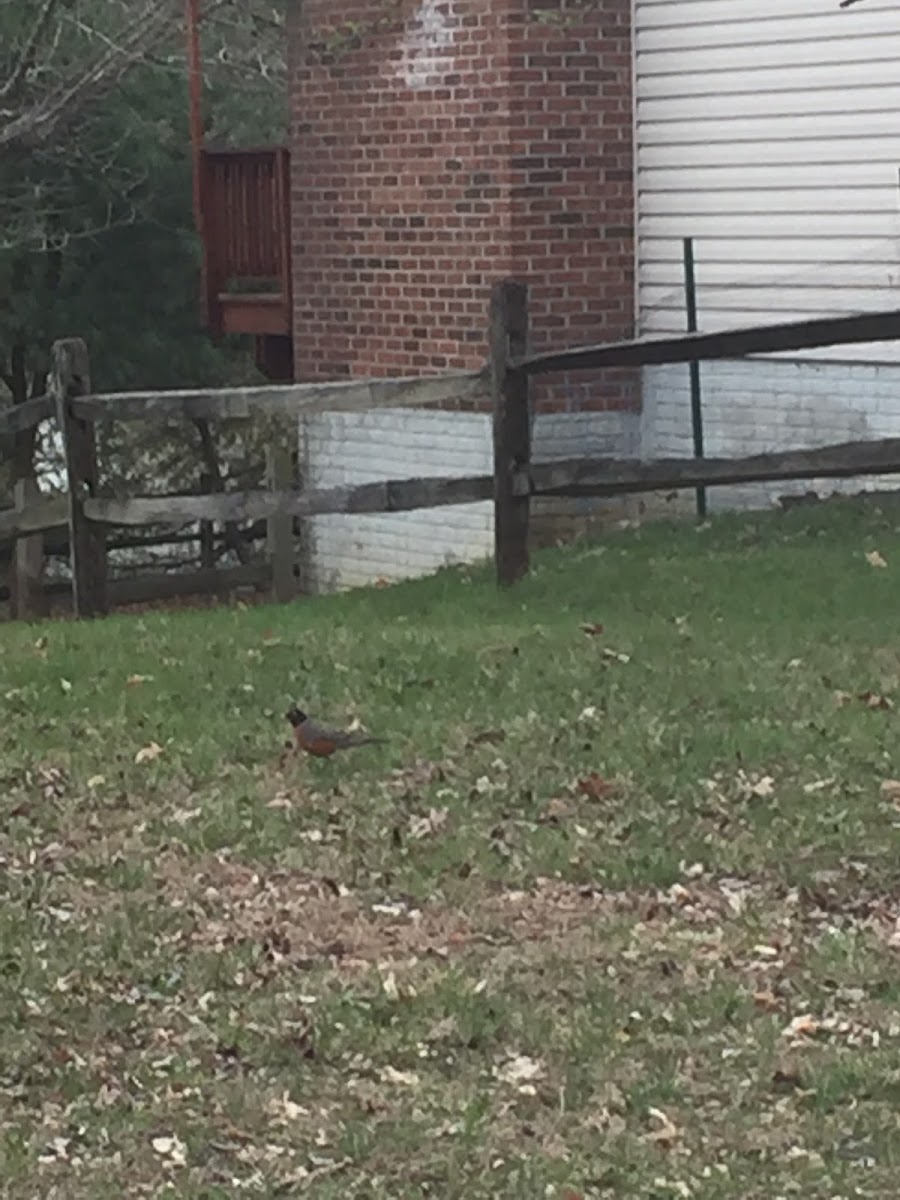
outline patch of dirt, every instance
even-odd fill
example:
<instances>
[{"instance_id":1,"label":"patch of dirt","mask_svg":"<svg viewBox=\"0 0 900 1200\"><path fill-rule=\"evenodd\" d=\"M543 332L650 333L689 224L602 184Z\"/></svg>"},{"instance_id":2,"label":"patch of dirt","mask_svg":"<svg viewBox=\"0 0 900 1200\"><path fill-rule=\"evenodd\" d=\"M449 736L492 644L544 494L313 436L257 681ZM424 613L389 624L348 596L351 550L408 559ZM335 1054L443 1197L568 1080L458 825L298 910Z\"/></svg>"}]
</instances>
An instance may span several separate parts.
<instances>
[{"instance_id":1,"label":"patch of dirt","mask_svg":"<svg viewBox=\"0 0 900 1200\"><path fill-rule=\"evenodd\" d=\"M273 965L289 960L293 965L310 968L324 962L344 970L360 969L377 962L435 954L444 958L452 945L465 941L470 933L458 913L439 909L420 909L404 901L367 905L335 880L306 872L272 869L215 857L200 863L169 853L159 863L157 878L167 899L185 908L187 902L196 920L192 938L194 946L214 950L249 942L255 944Z\"/></svg>"},{"instance_id":2,"label":"patch of dirt","mask_svg":"<svg viewBox=\"0 0 900 1200\"><path fill-rule=\"evenodd\" d=\"M403 897L379 903L364 900L333 879L301 871L289 871L212 856L199 863L176 852L168 852L157 862L157 881L167 901L190 910L195 920L193 944L215 950L241 943L254 942L273 963L285 960L310 967L324 961L346 970L377 963L432 955L445 958L469 946L560 941L598 924L631 914L646 922L670 919L703 926L717 924L738 912L733 890L712 884L689 888L677 886L667 892L615 892L543 878L526 890L477 888L458 909L437 904L420 906Z\"/></svg>"},{"instance_id":3,"label":"patch of dirt","mask_svg":"<svg viewBox=\"0 0 900 1200\"><path fill-rule=\"evenodd\" d=\"M186 915L185 939L195 949L216 952L241 945L255 948L256 972L264 977L287 968L312 969L324 966L345 974L364 973L375 965L412 963L424 959L447 960L476 950L506 953L556 945L563 954L579 959L596 958L598 935L618 944L617 927L637 954L687 956L697 961L724 962L764 991L784 972L791 973L795 955L812 934L851 926L893 949L900 947L900 898L878 894L845 896L834 882L789 893L760 881L691 879L663 890L611 890L542 878L526 889L515 890L472 879L461 903L417 903L405 896L375 899L355 893L328 875L211 855L198 859L174 847L158 856L154 862L155 904L163 902ZM98 911L111 896L101 886L81 887L73 878L67 899L77 911ZM759 933L751 936L743 918L750 912Z\"/></svg>"}]
</instances>

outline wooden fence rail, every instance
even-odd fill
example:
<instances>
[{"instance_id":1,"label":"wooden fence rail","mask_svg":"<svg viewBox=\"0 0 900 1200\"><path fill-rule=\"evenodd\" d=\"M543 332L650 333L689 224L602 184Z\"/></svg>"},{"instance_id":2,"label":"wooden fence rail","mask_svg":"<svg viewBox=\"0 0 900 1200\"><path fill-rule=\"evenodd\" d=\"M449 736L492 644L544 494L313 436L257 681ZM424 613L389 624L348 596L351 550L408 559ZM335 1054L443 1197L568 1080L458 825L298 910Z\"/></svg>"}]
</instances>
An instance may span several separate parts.
<instances>
[{"instance_id":1,"label":"wooden fence rail","mask_svg":"<svg viewBox=\"0 0 900 1200\"><path fill-rule=\"evenodd\" d=\"M524 504L533 496L606 496L717 485L890 474L900 472L900 438L847 442L820 448L758 454L741 458L665 459L646 462L635 459L572 459L512 467L502 494ZM302 492L249 492L199 496L151 497L122 500L86 500L85 512L89 520L113 526L194 523L201 519L222 522L335 513L351 514L392 513L495 499L496 478L493 474L467 477L438 477L390 480L367 484Z\"/></svg>"},{"instance_id":2,"label":"wooden fence rail","mask_svg":"<svg viewBox=\"0 0 900 1200\"><path fill-rule=\"evenodd\" d=\"M140 580L107 580L107 537L123 527L202 525L209 560L211 523L265 522L269 561L226 571L210 568L202 573L204 591L233 586L236 579L266 582L281 602L294 596L293 519L327 513L386 513L493 500L498 583L509 586L528 571L529 508L531 496L607 496L631 492L782 480L900 473L900 437L728 459L693 458L650 461L602 458L536 463L532 461L530 379L541 373L694 361L900 338L900 311L770 325L749 329L630 341L537 354L529 354L527 289L515 280L496 284L491 297L488 365L483 371L450 373L430 378L361 380L269 387L93 395L86 348L78 338L55 344L51 394L0 415L0 433L16 432L55 415L63 437L68 487L66 497L20 497L16 509L0 514L0 537L27 539L67 523L74 609L77 616L98 616L125 593L141 594ZM288 418L324 411L350 412L475 401L489 392L493 404L494 461L491 475L386 480L354 486L301 491L292 487L288 424L268 452L266 490L113 498L99 494L94 423L100 419L178 421L217 418L246 419L258 414ZM164 590L182 595L199 576L172 574Z\"/></svg>"},{"instance_id":3,"label":"wooden fence rail","mask_svg":"<svg viewBox=\"0 0 900 1200\"><path fill-rule=\"evenodd\" d=\"M487 381L485 372L460 372L425 378L393 378L224 389L118 393L73 399L72 413L81 420L92 421L111 418L124 421L147 420L248 419L259 415L300 417L322 412L361 412L380 407L419 407L454 401L474 400L484 395Z\"/></svg>"},{"instance_id":4,"label":"wooden fence rail","mask_svg":"<svg viewBox=\"0 0 900 1200\"><path fill-rule=\"evenodd\" d=\"M270 520L287 517L306 517L331 513L356 514L398 512L488 500L494 496L494 475L484 475L470 478L448 477L403 479L309 491L271 492L260 491L213 494L202 496L166 496L123 499L93 499L85 501L85 512L89 520L103 525L138 526L153 524L187 524L202 520L221 522L238 522L261 519Z\"/></svg>"},{"instance_id":5,"label":"wooden fence rail","mask_svg":"<svg viewBox=\"0 0 900 1200\"><path fill-rule=\"evenodd\" d=\"M16 507L0 512L0 540L19 538L67 526L68 517L68 502L65 496L42 496L32 499L25 508Z\"/></svg>"},{"instance_id":6,"label":"wooden fence rail","mask_svg":"<svg viewBox=\"0 0 900 1200\"><path fill-rule=\"evenodd\" d=\"M854 344L900 339L900 309L891 311L822 318L706 333L693 333L668 337L640 338L602 345L582 346L564 350L517 357L510 366L531 375L553 372L685 363L805 350L840 344Z\"/></svg>"},{"instance_id":7,"label":"wooden fence rail","mask_svg":"<svg viewBox=\"0 0 900 1200\"><path fill-rule=\"evenodd\" d=\"M11 436L25 431L53 417L55 410L53 399L49 396L41 396L29 400L21 404L0 411L0 437Z\"/></svg>"},{"instance_id":8,"label":"wooden fence rail","mask_svg":"<svg viewBox=\"0 0 900 1200\"><path fill-rule=\"evenodd\" d=\"M645 461L631 459L565 460L530 466L529 477L531 494L540 495L603 496L719 485L890 474L900 472L900 438L867 441L854 441L817 448L765 453L737 458L682 458Z\"/></svg>"}]
</instances>

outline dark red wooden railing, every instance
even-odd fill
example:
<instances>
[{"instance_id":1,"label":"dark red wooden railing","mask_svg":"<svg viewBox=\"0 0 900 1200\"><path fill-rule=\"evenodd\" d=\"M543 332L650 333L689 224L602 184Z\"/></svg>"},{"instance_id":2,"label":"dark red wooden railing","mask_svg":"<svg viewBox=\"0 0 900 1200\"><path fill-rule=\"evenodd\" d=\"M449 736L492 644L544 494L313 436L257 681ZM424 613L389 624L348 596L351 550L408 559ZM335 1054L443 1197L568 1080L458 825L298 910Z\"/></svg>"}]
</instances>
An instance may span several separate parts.
<instances>
[{"instance_id":1,"label":"dark red wooden railing","mask_svg":"<svg viewBox=\"0 0 900 1200\"><path fill-rule=\"evenodd\" d=\"M250 149L202 149L200 160L205 312L206 321L213 334L290 335L291 322L290 165L286 147L263 147Z\"/></svg>"}]
</instances>

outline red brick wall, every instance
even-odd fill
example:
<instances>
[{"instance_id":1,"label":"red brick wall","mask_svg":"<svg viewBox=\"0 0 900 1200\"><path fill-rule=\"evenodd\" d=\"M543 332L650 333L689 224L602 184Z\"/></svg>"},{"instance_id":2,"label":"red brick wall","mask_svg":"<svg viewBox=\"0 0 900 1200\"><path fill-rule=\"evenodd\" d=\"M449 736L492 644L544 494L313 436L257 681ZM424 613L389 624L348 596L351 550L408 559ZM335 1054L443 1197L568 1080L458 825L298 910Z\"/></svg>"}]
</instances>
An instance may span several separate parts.
<instances>
[{"instance_id":1,"label":"red brick wall","mask_svg":"<svg viewBox=\"0 0 900 1200\"><path fill-rule=\"evenodd\" d=\"M292 193L294 236L295 358L298 379L332 378L344 374L403 374L482 365L486 353L487 305L491 283L512 274L530 283L535 346L619 337L632 331L633 291L631 50L628 0L604 0L599 12L564 30L530 21L528 9L553 7L552 0L407 0L405 28L370 29L387 5L379 0L305 0L292 28ZM357 20L364 31L361 47L341 45L332 57L301 48L311 42L328 42L329 20L338 7L340 27ZM628 383L610 377L600 382L603 405L631 403ZM557 402L581 404L584 391L555 380ZM426 47L429 28L437 43Z\"/></svg>"},{"instance_id":2,"label":"red brick wall","mask_svg":"<svg viewBox=\"0 0 900 1200\"><path fill-rule=\"evenodd\" d=\"M511 20L510 54L513 274L529 282L532 341L535 350L631 337L634 330L634 209L631 8L628 0L555 0L521 0ZM620 370L542 380L536 396L543 408L616 408L632 406L637 400L636 373ZM561 21L549 25L533 20L533 10L553 8Z\"/></svg>"}]
</instances>

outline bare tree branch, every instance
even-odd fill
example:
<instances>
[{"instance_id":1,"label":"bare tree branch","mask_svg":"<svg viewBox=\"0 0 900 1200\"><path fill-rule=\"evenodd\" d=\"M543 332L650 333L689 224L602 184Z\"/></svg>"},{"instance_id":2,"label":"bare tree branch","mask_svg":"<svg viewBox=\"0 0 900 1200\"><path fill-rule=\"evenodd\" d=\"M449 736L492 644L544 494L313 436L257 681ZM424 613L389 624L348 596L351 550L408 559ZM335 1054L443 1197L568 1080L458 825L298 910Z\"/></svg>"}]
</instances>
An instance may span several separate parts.
<instances>
[{"instance_id":1,"label":"bare tree branch","mask_svg":"<svg viewBox=\"0 0 900 1200\"><path fill-rule=\"evenodd\" d=\"M161 94L153 74L185 78L183 0L0 0L3 29L0 45L0 170L5 204L0 226L0 251L45 249L141 220L146 203L148 178L144 165L155 156L141 148L162 144L167 155L180 136L157 102ZM214 101L209 104L211 135L243 138L263 120L278 138L285 127L285 39L282 0L208 0L203 6L206 82ZM146 85L156 104L153 117L136 98ZM109 93L115 93L113 109L101 107ZM134 77L136 88L123 84ZM145 67L151 74L134 75Z\"/></svg>"},{"instance_id":2,"label":"bare tree branch","mask_svg":"<svg viewBox=\"0 0 900 1200\"><path fill-rule=\"evenodd\" d=\"M0 89L0 102L13 97L24 79L29 68L34 63L37 47L49 24L50 18L60 0L45 0L36 19L31 32L23 45L18 58L6 82Z\"/></svg>"},{"instance_id":3,"label":"bare tree branch","mask_svg":"<svg viewBox=\"0 0 900 1200\"><path fill-rule=\"evenodd\" d=\"M62 84L0 128L0 148L31 145L45 141L56 133L60 125L72 121L87 104L96 100L117 84L125 72L141 58L147 50L171 32L172 5L158 5L153 3L135 18L128 33L118 45L109 45L72 78L63 80Z\"/></svg>"},{"instance_id":4,"label":"bare tree branch","mask_svg":"<svg viewBox=\"0 0 900 1200\"><path fill-rule=\"evenodd\" d=\"M29 149L51 139L76 119L86 107L100 99L118 84L124 75L150 53L175 35L181 36L181 0L150 0L137 10L134 4L123 4L122 29L118 39L62 13L61 18L83 33L102 43L102 50L63 74L59 84L33 102L21 106L18 112L0 114L7 118L0 126L0 150ZM0 96L10 96L21 84L32 62L42 49L40 42L47 39L51 17L58 8L59 0L44 0L43 6ZM227 6L232 0L210 0L203 13L207 17Z\"/></svg>"}]
</instances>

